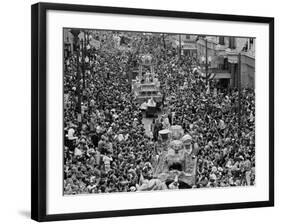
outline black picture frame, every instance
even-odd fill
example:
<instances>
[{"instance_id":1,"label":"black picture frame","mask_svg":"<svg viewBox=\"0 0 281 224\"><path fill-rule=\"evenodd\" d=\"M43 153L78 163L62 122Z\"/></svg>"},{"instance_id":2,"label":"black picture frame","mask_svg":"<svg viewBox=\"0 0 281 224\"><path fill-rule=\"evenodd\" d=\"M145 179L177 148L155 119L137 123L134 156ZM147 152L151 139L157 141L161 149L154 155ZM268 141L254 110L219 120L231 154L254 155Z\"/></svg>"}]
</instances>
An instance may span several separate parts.
<instances>
[{"instance_id":1,"label":"black picture frame","mask_svg":"<svg viewBox=\"0 0 281 224\"><path fill-rule=\"evenodd\" d=\"M109 217L141 215L169 213L188 212L199 211L246 208L263 207L274 206L274 18L268 17L260 17L203 13L187 12L129 8L110 7L68 4L43 3L32 4L31 17L31 39L32 43L31 46L31 93L32 99L31 112L32 142L31 167L31 218L37 221L47 221ZM46 38L46 14L48 10L57 10L93 13L105 13L131 15L165 17L171 17L223 21L246 22L269 24L269 123L269 201L264 201L203 205L153 208L125 210L104 211L79 213L58 214L46 215L46 130L47 126L46 115L46 111L47 107L46 102Z\"/></svg>"}]
</instances>

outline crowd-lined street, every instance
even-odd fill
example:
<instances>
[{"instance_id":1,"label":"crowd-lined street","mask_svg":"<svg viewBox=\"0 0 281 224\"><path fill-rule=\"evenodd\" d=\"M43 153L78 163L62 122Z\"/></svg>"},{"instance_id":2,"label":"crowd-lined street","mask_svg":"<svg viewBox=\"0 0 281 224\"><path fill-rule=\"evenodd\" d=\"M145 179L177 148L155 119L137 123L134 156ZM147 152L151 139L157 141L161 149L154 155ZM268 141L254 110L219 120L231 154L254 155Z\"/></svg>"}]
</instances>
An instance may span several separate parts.
<instances>
[{"instance_id":1,"label":"crowd-lined street","mask_svg":"<svg viewBox=\"0 0 281 224\"><path fill-rule=\"evenodd\" d=\"M64 126L65 135L64 142L64 194L123 192L131 192L143 190L154 190L188 188L249 186L255 184L255 93L254 88L239 88L221 85L218 80L202 75L203 68L197 55L184 55L171 45L168 37L163 38L162 34L129 33L123 32L81 30L76 32L69 30L74 36L73 49L66 49L64 53ZM169 130L173 126L181 126L184 133L190 135L190 158L196 159L196 166L195 183L181 186L178 173L173 180L165 181L155 176L155 166L163 154L163 138L158 132L164 129ZM153 61L154 71L160 83L161 103L155 116L147 117L141 108L132 90L132 81L135 77L134 71L138 71L141 60L140 55L150 55ZM178 168L169 165L170 171L183 172ZM177 149L172 147L173 153L177 154Z\"/></svg>"}]
</instances>

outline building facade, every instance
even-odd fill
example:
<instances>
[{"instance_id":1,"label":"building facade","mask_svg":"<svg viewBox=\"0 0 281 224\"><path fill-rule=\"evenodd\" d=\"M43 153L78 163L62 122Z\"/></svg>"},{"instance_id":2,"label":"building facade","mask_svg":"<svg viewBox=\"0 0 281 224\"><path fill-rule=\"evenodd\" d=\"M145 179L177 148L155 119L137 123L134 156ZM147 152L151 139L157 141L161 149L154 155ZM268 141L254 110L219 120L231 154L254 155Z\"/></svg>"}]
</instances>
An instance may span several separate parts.
<instances>
[{"instance_id":1,"label":"building facade","mask_svg":"<svg viewBox=\"0 0 281 224\"><path fill-rule=\"evenodd\" d=\"M255 88L255 38L234 37L212 36L200 36L197 41L197 52L198 60L205 73L206 65L206 60L208 64L208 73L213 73L215 79L216 79L223 85L231 88L235 88L239 87L239 54L241 55L240 60L241 71L241 75L240 79L242 88ZM206 57L206 51L207 53L207 60Z\"/></svg>"},{"instance_id":2,"label":"building facade","mask_svg":"<svg viewBox=\"0 0 281 224\"><path fill-rule=\"evenodd\" d=\"M180 54L183 55L191 57L197 57L197 35L181 34L176 34L178 35L174 35L170 36L170 40L172 37L172 44L173 48L177 50L179 52L180 50Z\"/></svg>"},{"instance_id":3,"label":"building facade","mask_svg":"<svg viewBox=\"0 0 281 224\"><path fill-rule=\"evenodd\" d=\"M74 47L74 37L73 35L70 31L70 29L63 29L63 36L64 42L63 40L64 46L64 54L67 55L71 53L73 53Z\"/></svg>"}]
</instances>

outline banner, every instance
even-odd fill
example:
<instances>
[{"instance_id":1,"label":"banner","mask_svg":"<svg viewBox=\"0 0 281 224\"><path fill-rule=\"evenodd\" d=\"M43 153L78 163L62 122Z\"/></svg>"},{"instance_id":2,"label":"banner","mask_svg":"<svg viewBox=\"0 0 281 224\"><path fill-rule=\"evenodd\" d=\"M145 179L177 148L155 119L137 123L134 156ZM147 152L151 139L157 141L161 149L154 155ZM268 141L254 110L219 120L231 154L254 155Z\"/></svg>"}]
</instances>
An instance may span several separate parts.
<instances>
[{"instance_id":1,"label":"banner","mask_svg":"<svg viewBox=\"0 0 281 224\"><path fill-rule=\"evenodd\" d=\"M238 56L236 55L228 55L228 62L231 63L238 63Z\"/></svg>"},{"instance_id":2,"label":"banner","mask_svg":"<svg viewBox=\"0 0 281 224\"><path fill-rule=\"evenodd\" d=\"M90 40L90 45L95 48L98 49L100 49L101 45L100 41L93 39Z\"/></svg>"}]
</instances>

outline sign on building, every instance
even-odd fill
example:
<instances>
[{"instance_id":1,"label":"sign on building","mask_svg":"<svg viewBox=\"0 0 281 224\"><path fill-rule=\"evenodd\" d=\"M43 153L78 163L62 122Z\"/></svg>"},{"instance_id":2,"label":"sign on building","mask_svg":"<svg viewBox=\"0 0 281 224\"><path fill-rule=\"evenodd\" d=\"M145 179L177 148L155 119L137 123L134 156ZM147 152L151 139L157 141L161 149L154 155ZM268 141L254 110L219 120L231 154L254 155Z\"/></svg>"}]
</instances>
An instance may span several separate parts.
<instances>
[{"instance_id":1,"label":"sign on building","mask_svg":"<svg viewBox=\"0 0 281 224\"><path fill-rule=\"evenodd\" d=\"M238 59L237 55L228 55L228 62L231 63L238 63Z\"/></svg>"}]
</instances>

